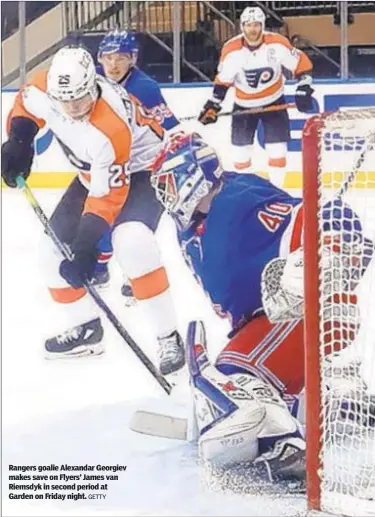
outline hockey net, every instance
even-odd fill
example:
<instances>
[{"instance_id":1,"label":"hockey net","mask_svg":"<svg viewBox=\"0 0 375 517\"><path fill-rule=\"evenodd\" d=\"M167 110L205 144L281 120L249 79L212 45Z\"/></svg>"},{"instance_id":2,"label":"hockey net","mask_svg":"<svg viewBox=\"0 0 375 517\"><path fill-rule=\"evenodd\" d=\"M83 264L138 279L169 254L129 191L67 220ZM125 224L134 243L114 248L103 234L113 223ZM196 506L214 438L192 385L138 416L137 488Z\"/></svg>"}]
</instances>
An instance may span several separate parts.
<instances>
[{"instance_id":1,"label":"hockey net","mask_svg":"<svg viewBox=\"0 0 375 517\"><path fill-rule=\"evenodd\" d=\"M307 481L309 510L329 514L351 516L375 515L375 269L373 255L375 236L375 107L314 116L306 123L303 134L304 201L305 309Z\"/></svg>"}]
</instances>

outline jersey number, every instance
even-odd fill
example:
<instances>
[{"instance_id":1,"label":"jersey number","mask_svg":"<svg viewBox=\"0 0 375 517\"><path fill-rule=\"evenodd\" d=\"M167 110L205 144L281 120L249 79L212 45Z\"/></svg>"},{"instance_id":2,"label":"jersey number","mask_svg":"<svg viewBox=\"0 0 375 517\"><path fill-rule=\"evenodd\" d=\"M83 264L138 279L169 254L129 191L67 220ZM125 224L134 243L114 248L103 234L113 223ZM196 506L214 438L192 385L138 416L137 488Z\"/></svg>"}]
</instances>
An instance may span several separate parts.
<instances>
[{"instance_id":1,"label":"jersey number","mask_svg":"<svg viewBox=\"0 0 375 517\"><path fill-rule=\"evenodd\" d=\"M109 184L110 188L121 188L125 185L129 185L130 181L130 178L128 174L128 170L126 165L114 164L109 167Z\"/></svg>"},{"instance_id":2,"label":"jersey number","mask_svg":"<svg viewBox=\"0 0 375 517\"><path fill-rule=\"evenodd\" d=\"M267 230L273 233L277 231L282 223L284 222L286 217L289 215L293 208L293 206L286 203L277 202L266 205L265 208L267 210L263 210L258 213L258 218L260 222L264 225Z\"/></svg>"}]
</instances>

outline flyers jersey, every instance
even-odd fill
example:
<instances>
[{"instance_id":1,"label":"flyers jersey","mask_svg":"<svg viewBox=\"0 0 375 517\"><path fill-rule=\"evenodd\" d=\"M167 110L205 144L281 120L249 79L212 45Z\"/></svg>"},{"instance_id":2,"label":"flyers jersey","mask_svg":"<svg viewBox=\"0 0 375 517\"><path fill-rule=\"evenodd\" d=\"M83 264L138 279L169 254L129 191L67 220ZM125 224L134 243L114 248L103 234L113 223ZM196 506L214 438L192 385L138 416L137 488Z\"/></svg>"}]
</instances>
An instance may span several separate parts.
<instances>
[{"instance_id":1,"label":"flyers jersey","mask_svg":"<svg viewBox=\"0 0 375 517\"><path fill-rule=\"evenodd\" d=\"M235 91L235 101L238 105L248 108L265 106L271 104L282 96L284 92L284 84L285 80L282 71L283 67L287 69L295 76L308 71L312 70L312 63L306 54L292 46L290 42L284 36L264 31L263 42L260 46L253 50L248 46L243 35L239 35L226 42L222 49L218 70L215 80L215 84L229 87L234 85Z\"/></svg>"},{"instance_id":2,"label":"flyers jersey","mask_svg":"<svg viewBox=\"0 0 375 517\"><path fill-rule=\"evenodd\" d=\"M150 169L158 153L161 149L166 132L170 131L176 127L180 123L170 110L162 94L159 84L145 73L137 68L133 66L119 85L125 89L134 102L138 106L137 113L136 126L134 130L133 142L129 167L131 173ZM104 71L102 66L97 66L97 72L104 77Z\"/></svg>"},{"instance_id":3,"label":"flyers jersey","mask_svg":"<svg viewBox=\"0 0 375 517\"><path fill-rule=\"evenodd\" d=\"M100 93L92 111L84 120L74 120L66 115L60 103L47 95L47 72L40 72L30 82L21 89L16 98L10 117L24 117L32 119L40 128L46 125L50 128L69 160L79 170L79 179L88 190L88 194L83 213L89 212L100 216L112 225L127 198L129 187L127 174L132 142L132 118L134 114L131 102L123 88L121 96L109 82L99 76L97 77Z\"/></svg>"}]
</instances>

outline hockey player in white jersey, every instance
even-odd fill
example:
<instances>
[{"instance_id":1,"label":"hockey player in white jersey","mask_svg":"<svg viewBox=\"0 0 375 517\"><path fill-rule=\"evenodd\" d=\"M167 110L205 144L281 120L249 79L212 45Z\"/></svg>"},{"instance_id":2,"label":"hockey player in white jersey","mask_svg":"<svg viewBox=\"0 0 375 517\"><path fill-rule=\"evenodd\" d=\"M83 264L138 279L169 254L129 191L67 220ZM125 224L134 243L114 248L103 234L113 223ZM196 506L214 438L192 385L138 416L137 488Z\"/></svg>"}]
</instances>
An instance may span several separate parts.
<instances>
[{"instance_id":1,"label":"hockey player in white jersey","mask_svg":"<svg viewBox=\"0 0 375 517\"><path fill-rule=\"evenodd\" d=\"M270 108L274 107L276 111L253 114L236 115L232 118L231 137L234 167L237 172L250 172L252 165L252 150L256 130L259 122L263 122L266 152L268 156L268 171L271 181L277 186L283 186L287 153L287 144L290 138L288 111L277 107L285 104L283 67L288 69L297 80L295 96L297 107L302 112L309 111L312 107L312 63L305 53L293 47L288 39L278 34L265 31L265 13L258 7L246 7L241 16L240 22L242 33L225 43L222 50L212 96L206 103L199 116L199 121L203 124L215 123L223 101L229 88L234 86L235 92L234 111L239 112L252 108Z\"/></svg>"},{"instance_id":2,"label":"hockey player in white jersey","mask_svg":"<svg viewBox=\"0 0 375 517\"><path fill-rule=\"evenodd\" d=\"M126 275L132 272L144 313L159 342L159 368L163 375L180 369L184 363L184 346L177 330L177 322L166 273L160 262L159 250L136 223L129 223L127 202L131 195L132 177L128 175L132 143L145 135L146 127L139 125L138 107L131 100L123 88L97 75L92 57L82 47L66 47L57 52L48 71L36 74L30 82L21 89L17 96L9 117L9 138L2 146L2 175L8 187L16 187L16 177L21 174L26 180L30 173L33 156L33 141L39 129L47 124L54 134L57 141L78 172L52 214L50 224L60 240L70 246L74 256L74 261L62 260L50 239L46 237L45 248L45 271L49 291L54 301L59 304L66 318L63 332L45 341L45 348L48 358L60 358L103 353L103 330L97 309L84 288L84 282L90 281L93 276L98 253L97 246L101 237L111 229L113 246L119 264Z\"/></svg>"}]
</instances>

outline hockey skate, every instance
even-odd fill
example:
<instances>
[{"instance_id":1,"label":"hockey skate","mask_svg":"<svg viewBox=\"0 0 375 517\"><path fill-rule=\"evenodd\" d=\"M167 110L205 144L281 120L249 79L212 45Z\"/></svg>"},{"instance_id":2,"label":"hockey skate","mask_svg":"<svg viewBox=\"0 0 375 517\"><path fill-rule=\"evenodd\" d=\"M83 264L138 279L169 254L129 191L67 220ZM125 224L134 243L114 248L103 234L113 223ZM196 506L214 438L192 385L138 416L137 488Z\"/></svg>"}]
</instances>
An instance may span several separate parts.
<instances>
[{"instance_id":1,"label":"hockey skate","mask_svg":"<svg viewBox=\"0 0 375 517\"><path fill-rule=\"evenodd\" d=\"M110 275L109 273L108 266L106 263L105 265L99 264L96 268L94 274L94 275L90 282L92 285L100 289L108 287L110 279Z\"/></svg>"},{"instance_id":2,"label":"hockey skate","mask_svg":"<svg viewBox=\"0 0 375 517\"><path fill-rule=\"evenodd\" d=\"M51 359L55 359L71 357L78 357L92 355L98 355L104 353L104 347L102 343L103 333L103 328L100 319L98 318L77 326L57 336L49 339L45 343L46 358Z\"/></svg>"},{"instance_id":3,"label":"hockey skate","mask_svg":"<svg viewBox=\"0 0 375 517\"><path fill-rule=\"evenodd\" d=\"M184 344L181 337L176 330L169 335L158 339L158 348L159 368L161 375L168 375L176 372L185 366L185 357Z\"/></svg>"},{"instance_id":4,"label":"hockey skate","mask_svg":"<svg viewBox=\"0 0 375 517\"><path fill-rule=\"evenodd\" d=\"M121 289L121 293L125 298L125 306L127 307L131 307L135 306L137 301L133 293L132 288L128 280L125 280L124 284L123 284Z\"/></svg>"},{"instance_id":5,"label":"hockey skate","mask_svg":"<svg viewBox=\"0 0 375 517\"><path fill-rule=\"evenodd\" d=\"M304 486L306 470L306 443L302 438L296 437L288 437L284 438L279 438L274 444L272 448L255 459L254 464L258 468L264 468L267 476L271 483L279 481L294 481L299 482L300 489L303 490Z\"/></svg>"}]
</instances>

